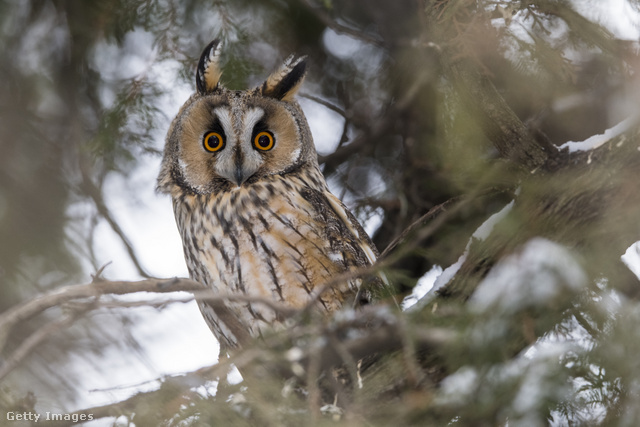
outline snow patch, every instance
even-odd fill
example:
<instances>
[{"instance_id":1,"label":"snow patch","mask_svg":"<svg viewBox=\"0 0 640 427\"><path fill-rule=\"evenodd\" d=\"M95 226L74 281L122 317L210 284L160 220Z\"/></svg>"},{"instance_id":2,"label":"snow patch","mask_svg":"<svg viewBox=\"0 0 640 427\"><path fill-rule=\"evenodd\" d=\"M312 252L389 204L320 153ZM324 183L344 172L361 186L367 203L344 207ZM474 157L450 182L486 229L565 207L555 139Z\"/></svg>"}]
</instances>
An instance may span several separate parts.
<instances>
[{"instance_id":1,"label":"snow patch","mask_svg":"<svg viewBox=\"0 0 640 427\"><path fill-rule=\"evenodd\" d=\"M498 212L492 215L483 223L478 227L467 244L465 250L456 262L445 269L436 279L432 287L428 292L429 297L423 302L427 302L438 290L444 286L454 277L466 260L468 255L469 249L474 239L482 241L486 239L489 236L496 224L503 220L512 209L515 201L513 199Z\"/></svg>"},{"instance_id":2,"label":"snow patch","mask_svg":"<svg viewBox=\"0 0 640 427\"><path fill-rule=\"evenodd\" d=\"M426 295L429 290L433 287L437 278L442 275L443 271L442 267L435 265L419 279L411 294L404 299L401 305L402 310L406 310L416 304L420 299Z\"/></svg>"},{"instance_id":3,"label":"snow patch","mask_svg":"<svg viewBox=\"0 0 640 427\"><path fill-rule=\"evenodd\" d=\"M579 264L567 249L558 244L543 238L535 238L526 243L520 254L515 254L507 257L496 265L479 285L470 300L470 307L477 312L484 312L497 309L502 312L513 313L525 307L541 305L551 301L564 291L574 292L580 290L587 283L587 277Z\"/></svg>"},{"instance_id":4,"label":"snow patch","mask_svg":"<svg viewBox=\"0 0 640 427\"><path fill-rule=\"evenodd\" d=\"M561 150L568 149L570 153L581 151L587 151L595 149L599 147L614 138L629 130L629 129L638 122L638 115L634 115L627 118L611 128L608 129L602 134L592 136L585 140L579 142L569 141L558 147Z\"/></svg>"},{"instance_id":5,"label":"snow patch","mask_svg":"<svg viewBox=\"0 0 640 427\"><path fill-rule=\"evenodd\" d=\"M640 240L629 247L621 258L622 262L640 279Z\"/></svg>"},{"instance_id":6,"label":"snow patch","mask_svg":"<svg viewBox=\"0 0 640 427\"><path fill-rule=\"evenodd\" d=\"M483 223L479 226L473 234L472 237L479 240L483 241L487 239L492 231L496 224L503 220L512 209L515 201L513 200L498 212L492 215ZM471 240L467 245L466 251L468 250L471 243Z\"/></svg>"},{"instance_id":7,"label":"snow patch","mask_svg":"<svg viewBox=\"0 0 640 427\"><path fill-rule=\"evenodd\" d=\"M466 260L468 255L468 249L469 245L468 245L464 252L455 263L446 268L441 274L442 275L438 276L428 294L433 295L437 291L448 283L457 273L463 264Z\"/></svg>"},{"instance_id":8,"label":"snow patch","mask_svg":"<svg viewBox=\"0 0 640 427\"><path fill-rule=\"evenodd\" d=\"M443 379L440 386L440 392L436 398L437 403L443 405L464 405L477 388L479 384L479 376L476 370L468 366L464 366L454 373Z\"/></svg>"}]
</instances>

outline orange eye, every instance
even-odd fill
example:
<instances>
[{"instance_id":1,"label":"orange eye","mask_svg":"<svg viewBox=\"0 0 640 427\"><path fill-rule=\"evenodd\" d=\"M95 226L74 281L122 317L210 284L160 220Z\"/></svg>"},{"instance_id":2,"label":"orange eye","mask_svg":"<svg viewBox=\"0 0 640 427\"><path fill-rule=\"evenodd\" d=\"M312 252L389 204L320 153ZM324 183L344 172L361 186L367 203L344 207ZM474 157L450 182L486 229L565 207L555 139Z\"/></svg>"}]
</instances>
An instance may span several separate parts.
<instances>
[{"instance_id":1,"label":"orange eye","mask_svg":"<svg viewBox=\"0 0 640 427\"><path fill-rule=\"evenodd\" d=\"M220 150L224 147L224 140L221 134L216 132L209 132L205 134L203 141L203 145L206 150L210 152L216 152Z\"/></svg>"},{"instance_id":2,"label":"orange eye","mask_svg":"<svg viewBox=\"0 0 640 427\"><path fill-rule=\"evenodd\" d=\"M273 148L275 141L274 137L269 131L263 131L254 136L254 145L257 150L267 151Z\"/></svg>"}]
</instances>

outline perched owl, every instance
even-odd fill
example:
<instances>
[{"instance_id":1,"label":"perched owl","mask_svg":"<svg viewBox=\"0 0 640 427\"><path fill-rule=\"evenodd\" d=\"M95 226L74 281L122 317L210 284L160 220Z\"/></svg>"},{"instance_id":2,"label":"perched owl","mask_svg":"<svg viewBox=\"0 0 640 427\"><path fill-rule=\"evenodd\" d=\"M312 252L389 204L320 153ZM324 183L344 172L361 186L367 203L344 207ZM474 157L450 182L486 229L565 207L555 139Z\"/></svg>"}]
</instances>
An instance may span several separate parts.
<instances>
[{"instance_id":1,"label":"perched owl","mask_svg":"<svg viewBox=\"0 0 640 427\"><path fill-rule=\"evenodd\" d=\"M298 309L315 300L318 310L332 312L347 304L356 306L367 302L370 293L361 287L362 280L355 277L327 288L322 285L338 275L375 262L377 251L362 227L340 200L330 193L317 161L317 155L305 115L294 98L304 78L306 65L304 58L290 58L260 86L247 91L232 91L220 86L221 71L219 66L220 44L216 39L205 48L199 61L196 74L196 93L190 97L171 124L167 137L161 169L158 179L158 191L171 194L176 221L182 238L186 261L191 278L223 295L238 294L275 301ZM259 336L265 326L272 327L284 321L272 308L258 302L232 300L223 304L199 301L202 314L223 347L238 347L253 337Z\"/></svg>"}]
</instances>

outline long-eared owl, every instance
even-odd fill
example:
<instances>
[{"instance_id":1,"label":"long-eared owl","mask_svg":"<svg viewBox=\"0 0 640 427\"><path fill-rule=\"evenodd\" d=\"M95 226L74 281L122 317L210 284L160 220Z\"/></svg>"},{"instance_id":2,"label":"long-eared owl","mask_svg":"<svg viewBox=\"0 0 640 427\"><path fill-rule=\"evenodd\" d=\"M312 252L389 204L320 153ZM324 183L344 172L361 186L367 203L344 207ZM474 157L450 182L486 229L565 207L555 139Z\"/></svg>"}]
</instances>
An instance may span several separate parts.
<instances>
[{"instance_id":1,"label":"long-eared owl","mask_svg":"<svg viewBox=\"0 0 640 427\"><path fill-rule=\"evenodd\" d=\"M220 85L221 70L219 65L220 44L216 39L204 49L196 70L196 91L186 102L172 123L168 132L157 190L171 195L177 225L182 238L186 261L191 278L222 295L241 294L252 298L221 303L199 302L202 314L223 348L239 346L252 337L260 336L262 328L284 322L280 315L267 305L252 300L266 299L300 309L314 301L319 311L332 312L347 304L358 306L368 300L369 292L361 288L362 279L351 277L329 288L322 285L336 276L375 262L377 251L362 227L340 200L330 193L317 161L317 154L305 115L294 98L305 76L306 63L304 58L290 58L260 86L246 91L228 90Z\"/></svg>"}]
</instances>

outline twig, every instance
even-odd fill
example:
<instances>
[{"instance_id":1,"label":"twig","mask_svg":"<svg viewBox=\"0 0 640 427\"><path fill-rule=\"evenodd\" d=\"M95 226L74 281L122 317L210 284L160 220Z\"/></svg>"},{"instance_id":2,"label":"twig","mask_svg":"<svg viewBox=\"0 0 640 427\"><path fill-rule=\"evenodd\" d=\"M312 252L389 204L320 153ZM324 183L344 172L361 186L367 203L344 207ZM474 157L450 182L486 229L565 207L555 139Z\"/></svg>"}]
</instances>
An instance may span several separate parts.
<instances>
[{"instance_id":1,"label":"twig","mask_svg":"<svg viewBox=\"0 0 640 427\"><path fill-rule=\"evenodd\" d=\"M279 316L288 317L295 315L299 310L279 302L256 296L237 294L218 294L211 290L207 289L205 290L189 291L192 295L176 297L171 297L160 300L153 299L148 299L133 301L110 300L106 301L102 300L98 301L93 305L97 308L128 308L143 307L162 308L168 304L177 303L187 303L195 300L213 303L221 303L230 301L237 302L243 302L261 304L266 306L276 312Z\"/></svg>"},{"instance_id":2,"label":"twig","mask_svg":"<svg viewBox=\"0 0 640 427\"><path fill-rule=\"evenodd\" d=\"M317 421L320 415L321 399L321 394L320 389L317 383L321 370L320 352L313 350L308 357L307 364L307 377L306 381L308 390L308 400L309 410L312 417L313 421Z\"/></svg>"},{"instance_id":3,"label":"twig","mask_svg":"<svg viewBox=\"0 0 640 427\"><path fill-rule=\"evenodd\" d=\"M385 112L383 117L379 117L371 127L364 133L355 138L350 144L341 147L329 155L323 156L318 156L318 162L325 165L325 174L327 169L332 170L355 154L360 152L364 149L372 150L374 146L369 142L387 134L396 125L396 117L408 108L419 93L424 84L426 84L429 78L425 73L422 73L398 101L390 106Z\"/></svg>"},{"instance_id":4,"label":"twig","mask_svg":"<svg viewBox=\"0 0 640 427\"><path fill-rule=\"evenodd\" d=\"M263 304L285 316L290 316L297 312L296 310L277 302L265 298L246 295L230 295L218 294L206 289L198 282L184 278L174 278L172 279L147 279L139 281L108 281L100 280L92 283L80 285L72 285L58 288L8 309L0 315L0 352L4 346L7 336L15 325L31 318L52 307L61 305L73 300L87 298L95 298L107 294L121 295L142 292L162 293L179 292L190 292L196 298L213 303L221 303L227 301L237 301ZM130 302L123 302L124 307ZM149 305L147 302L141 305ZM176 301L180 302L183 298Z\"/></svg>"},{"instance_id":5,"label":"twig","mask_svg":"<svg viewBox=\"0 0 640 427\"><path fill-rule=\"evenodd\" d=\"M160 378L156 380L164 384L156 390L138 393L124 400L110 404L83 409L69 414L71 416L91 415L94 420L111 417L117 417L134 411L141 402L153 400L165 393L170 392L174 396L178 396L189 390L205 384L212 379L223 377L235 366L239 368L247 366L257 360L261 353L255 347L236 354L235 359L223 359L216 364L183 374ZM78 424L71 421L41 421L44 426L54 427L64 427ZM167 384L172 385L171 390L163 386ZM164 394L163 401L167 400Z\"/></svg>"},{"instance_id":6,"label":"twig","mask_svg":"<svg viewBox=\"0 0 640 427\"><path fill-rule=\"evenodd\" d=\"M222 359L216 364L184 374L165 377L157 379L163 384L157 390L139 393L124 400L107 405L84 409L73 413L78 416L91 414L94 419L120 416L133 412L143 402L148 402L161 397L166 402L168 393L177 398L186 392L226 375L234 364L241 371L255 367L281 373L286 378L297 377L289 363L281 365L282 359L270 357L265 351L277 351L277 355L282 353L283 344L290 342L290 335L282 340L268 340L269 347L264 348L262 344L239 350L231 359ZM364 336L345 340L337 345L334 340L328 340L320 348L316 344L323 341L312 340L297 363L305 367L311 413L319 416L321 393L317 381L321 373L333 367L346 363L352 367L354 362L374 353L387 354L403 349L403 338L409 331L401 331L405 326L403 322L390 321L387 313L377 318L384 322ZM432 329L415 331L412 335L418 349L422 350L438 348L449 343L459 337L451 330L439 328ZM346 329L359 329L366 323L375 322L371 315L377 315L375 310L364 322L362 318L355 318L340 327ZM313 324L313 335L317 337L335 336L336 330L325 326L319 331L315 330L319 325ZM59 427L73 425L69 420L60 422L46 422L44 426L54 426Z\"/></svg>"},{"instance_id":7,"label":"twig","mask_svg":"<svg viewBox=\"0 0 640 427\"><path fill-rule=\"evenodd\" d=\"M151 276L142 265L139 260L132 245L127 236L113 217L105 202L101 191L93 182L87 171L81 167L82 175L83 178L82 187L84 191L93 201L99 214L105 219L112 229L120 239L124 245L128 254L139 274L143 277L149 278Z\"/></svg>"},{"instance_id":8,"label":"twig","mask_svg":"<svg viewBox=\"0 0 640 427\"><path fill-rule=\"evenodd\" d=\"M408 325L404 318L399 316L398 320L401 326L400 331L402 334L402 339L403 357L407 370L410 385L416 387L423 383L425 375L422 371L416 358L416 353L415 344L409 332Z\"/></svg>"},{"instance_id":9,"label":"twig","mask_svg":"<svg viewBox=\"0 0 640 427\"><path fill-rule=\"evenodd\" d=\"M352 360L359 360L374 353L388 354L402 349L403 345L402 330L402 325L397 323L387 323L367 332L366 336L349 340L343 344L342 349L345 353L340 352L332 346L326 345L321 348L310 348L305 356L300 359L300 363L304 366L308 366L315 359L319 360L319 372L323 371L334 366L338 366L342 363L344 354L349 354ZM458 336L451 330L433 327L415 334L417 349L422 351L441 347L454 341ZM289 375L294 376L293 371Z\"/></svg>"},{"instance_id":10,"label":"twig","mask_svg":"<svg viewBox=\"0 0 640 427\"><path fill-rule=\"evenodd\" d=\"M300 0L300 3L313 13L321 22L338 33L347 34L364 42L378 46L383 46L383 42L380 38L374 37L363 32L351 28L338 23L327 13L319 7L315 6L308 0Z\"/></svg>"},{"instance_id":11,"label":"twig","mask_svg":"<svg viewBox=\"0 0 640 427\"><path fill-rule=\"evenodd\" d=\"M356 278L373 275L393 264L415 248L419 243L433 234L453 214L457 212L477 197L487 193L478 194L455 198L433 208L419 219L413 223L398 236L381 255L375 264L351 270L335 276L331 279L314 289L314 297L303 310L303 312L310 310L317 303L317 299L327 291L336 285ZM406 241L409 234L422 226L424 227L408 242L402 248L402 250L396 250L392 255L391 253L400 243ZM433 219L431 223L425 226L424 222L430 219ZM456 203L454 206L448 209L448 205ZM440 215L445 212L448 215Z\"/></svg>"},{"instance_id":12,"label":"twig","mask_svg":"<svg viewBox=\"0 0 640 427\"><path fill-rule=\"evenodd\" d=\"M78 311L59 320L52 322L37 330L22 341L18 348L9 356L5 358L0 366L0 382L22 362L30 353L33 349L43 342L58 330L69 327L83 312Z\"/></svg>"},{"instance_id":13,"label":"twig","mask_svg":"<svg viewBox=\"0 0 640 427\"><path fill-rule=\"evenodd\" d=\"M432 208L418 219L411 224L396 237L384 250L380 255L378 259L383 259L403 241L407 238L408 235L418 228L424 226L425 222L441 213L446 211L449 206L455 202L459 201L462 197L455 197Z\"/></svg>"},{"instance_id":14,"label":"twig","mask_svg":"<svg viewBox=\"0 0 640 427\"><path fill-rule=\"evenodd\" d=\"M349 118L349 113L336 105L316 96L306 93L301 93L299 96L313 101L339 114L345 118Z\"/></svg>"}]
</instances>

